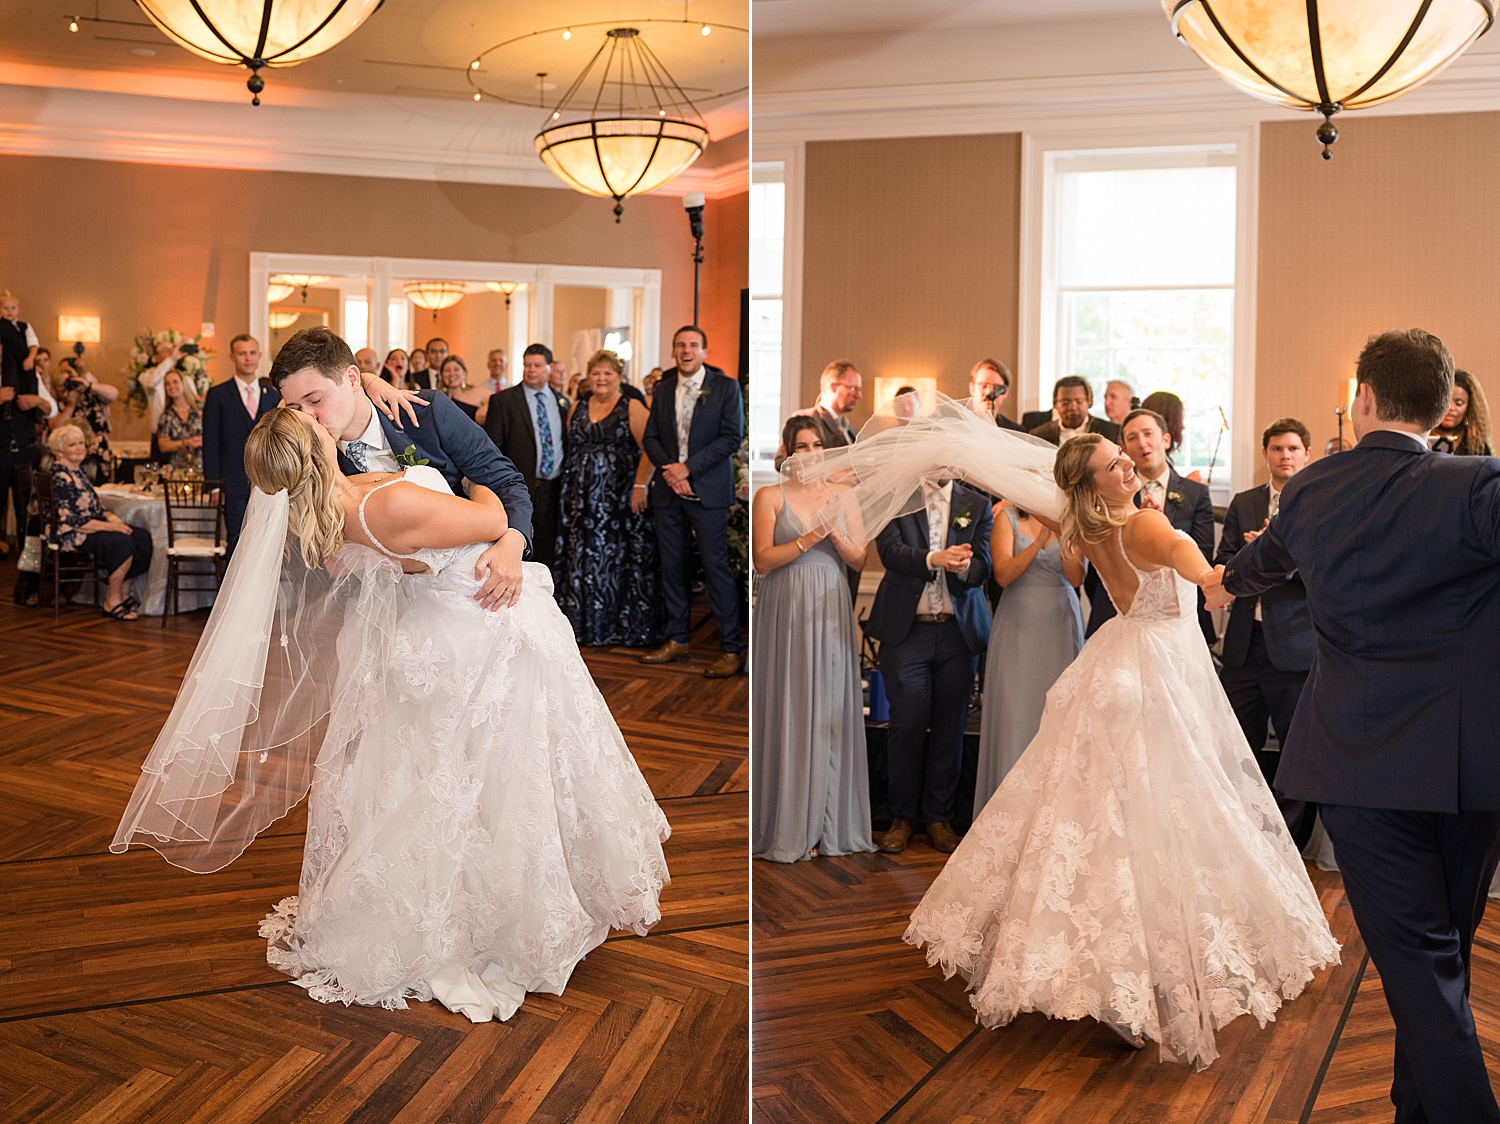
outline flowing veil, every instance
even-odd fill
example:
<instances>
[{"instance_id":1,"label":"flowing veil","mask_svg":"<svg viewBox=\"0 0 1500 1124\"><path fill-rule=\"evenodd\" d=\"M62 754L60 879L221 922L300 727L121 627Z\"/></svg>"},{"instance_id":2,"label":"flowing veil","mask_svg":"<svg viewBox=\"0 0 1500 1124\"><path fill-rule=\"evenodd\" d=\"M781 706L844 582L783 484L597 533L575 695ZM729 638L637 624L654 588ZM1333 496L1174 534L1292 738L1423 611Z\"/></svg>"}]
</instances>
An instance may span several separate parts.
<instances>
[{"instance_id":1,"label":"flowing veil","mask_svg":"<svg viewBox=\"0 0 1500 1124\"><path fill-rule=\"evenodd\" d=\"M339 769L357 746L361 731L383 714L385 673L394 627L400 568L377 552L351 543L317 569L306 567L298 550L288 548L288 494L269 495L254 489L232 561L171 712L147 758L110 850L118 854L137 842L154 847L172 864L201 874L221 869L239 856L259 834L307 795L316 768Z\"/></svg>"},{"instance_id":2,"label":"flowing veil","mask_svg":"<svg viewBox=\"0 0 1500 1124\"><path fill-rule=\"evenodd\" d=\"M862 427L856 443L819 454L790 456L781 466L782 478L806 484L824 480L835 487L836 498L818 512L809 530L825 534L838 530L863 546L893 519L923 509L922 484L957 478L993 496L1004 498L1019 508L1059 521L1065 506L1064 495L1054 482L1053 468L1059 448L1038 438L999 428L991 418L973 413L968 400L953 400L941 395L932 415L903 418L888 404Z\"/></svg>"}]
</instances>

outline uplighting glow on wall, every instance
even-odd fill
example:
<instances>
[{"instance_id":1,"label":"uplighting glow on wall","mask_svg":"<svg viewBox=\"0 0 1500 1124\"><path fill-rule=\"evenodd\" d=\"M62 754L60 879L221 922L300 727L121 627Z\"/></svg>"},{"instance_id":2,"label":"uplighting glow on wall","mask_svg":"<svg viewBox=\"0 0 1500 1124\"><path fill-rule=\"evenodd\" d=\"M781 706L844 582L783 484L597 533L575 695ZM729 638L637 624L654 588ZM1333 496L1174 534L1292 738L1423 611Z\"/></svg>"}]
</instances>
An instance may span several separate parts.
<instances>
[{"instance_id":1,"label":"uplighting glow on wall","mask_svg":"<svg viewBox=\"0 0 1500 1124\"><path fill-rule=\"evenodd\" d=\"M97 316L60 315L57 338L62 342L100 343L101 339L101 318Z\"/></svg>"}]
</instances>

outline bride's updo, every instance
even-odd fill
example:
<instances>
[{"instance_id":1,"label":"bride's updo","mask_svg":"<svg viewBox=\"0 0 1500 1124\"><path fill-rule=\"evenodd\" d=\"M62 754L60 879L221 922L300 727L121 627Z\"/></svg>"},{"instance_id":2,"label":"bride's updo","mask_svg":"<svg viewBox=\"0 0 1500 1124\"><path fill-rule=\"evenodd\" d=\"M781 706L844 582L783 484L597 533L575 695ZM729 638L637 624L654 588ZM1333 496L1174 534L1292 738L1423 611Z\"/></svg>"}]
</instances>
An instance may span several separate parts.
<instances>
[{"instance_id":1,"label":"bride's updo","mask_svg":"<svg viewBox=\"0 0 1500 1124\"><path fill-rule=\"evenodd\" d=\"M299 540L302 557L309 567L315 567L344 546L344 512L333 491L337 467L328 457L313 428L287 408L270 410L253 428L245 445L244 464L251 484L270 496L284 489L289 493L288 534Z\"/></svg>"},{"instance_id":2,"label":"bride's updo","mask_svg":"<svg viewBox=\"0 0 1500 1124\"><path fill-rule=\"evenodd\" d=\"M1062 547L1071 551L1102 541L1116 527L1124 525L1127 513L1115 514L1095 489L1090 461L1104 439L1100 434L1090 433L1072 438L1063 444L1054 463L1054 481L1065 494L1067 501L1061 522Z\"/></svg>"}]
</instances>

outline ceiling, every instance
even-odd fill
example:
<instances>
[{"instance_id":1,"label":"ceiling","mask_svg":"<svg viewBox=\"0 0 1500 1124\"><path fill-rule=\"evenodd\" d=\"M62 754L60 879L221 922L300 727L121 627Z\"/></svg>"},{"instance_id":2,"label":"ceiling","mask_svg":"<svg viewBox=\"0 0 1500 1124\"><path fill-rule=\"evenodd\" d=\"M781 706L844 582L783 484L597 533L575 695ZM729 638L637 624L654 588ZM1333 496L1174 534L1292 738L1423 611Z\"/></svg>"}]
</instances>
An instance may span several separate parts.
<instances>
[{"instance_id":1,"label":"ceiling","mask_svg":"<svg viewBox=\"0 0 1500 1124\"><path fill-rule=\"evenodd\" d=\"M467 65L481 52L503 41L573 22L573 36L565 42L559 31L527 39L486 56L479 75L486 90L535 105L539 97L553 102L582 69L612 25L637 26L675 79L704 110L716 138L740 130L748 123L748 100L742 95L714 99L712 95L744 88L748 81L748 36L723 26L702 37L701 23L748 27L748 0L564 0L392 0L371 16L362 27L337 47L296 67L267 71L263 103L276 105L278 89L294 95L297 91L473 100ZM108 73L112 88L151 94L156 79L196 79L243 84L247 73L202 59L172 44L130 0L0 0L0 63ZM68 32L68 16L80 16L78 33ZM547 72L540 90L536 71Z\"/></svg>"},{"instance_id":2,"label":"ceiling","mask_svg":"<svg viewBox=\"0 0 1500 1124\"><path fill-rule=\"evenodd\" d=\"M1166 21L1161 0L919 0L753 0L754 31L757 39L803 35L868 32L903 32L930 29L988 26L1103 16L1154 14Z\"/></svg>"}]
</instances>

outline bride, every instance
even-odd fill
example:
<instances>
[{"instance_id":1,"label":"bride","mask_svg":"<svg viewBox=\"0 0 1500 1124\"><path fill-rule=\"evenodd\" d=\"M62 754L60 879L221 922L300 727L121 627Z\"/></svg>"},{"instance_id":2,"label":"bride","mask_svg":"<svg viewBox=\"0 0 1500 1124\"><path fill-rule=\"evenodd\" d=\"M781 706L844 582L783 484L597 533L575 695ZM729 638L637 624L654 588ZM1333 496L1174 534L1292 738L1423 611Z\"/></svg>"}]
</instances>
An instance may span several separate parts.
<instances>
[{"instance_id":1,"label":"bride","mask_svg":"<svg viewBox=\"0 0 1500 1124\"><path fill-rule=\"evenodd\" d=\"M528 563L518 603L493 613L476 602L475 560L507 528L504 508L490 490L475 486L471 500L454 496L439 472L419 465L396 474L340 475L334 438L309 415L282 408L263 417L246 442L246 470L255 489L237 553L167 725L153 747L111 850L144 841L186 869L208 872L230 863L258 834L311 790L300 896L283 900L261 925L271 963L318 999L405 1009L407 999L433 999L477 1022L514 1015L528 990L561 994L575 965L616 927L643 933L658 921L667 825L583 662L543 566Z\"/></svg>"},{"instance_id":2,"label":"bride","mask_svg":"<svg viewBox=\"0 0 1500 1124\"><path fill-rule=\"evenodd\" d=\"M853 503L867 526L878 527L898 513L921 478L957 475L1042 517L1095 566L1121 614L1098 631L1049 691L1039 733L975 821L915 911L904 937L947 975L964 974L979 1021L994 1028L1029 1010L1064 1019L1098 1018L1139 1048L1147 1038L1160 1043L1161 1057L1206 1067L1218 1056L1213 1033L1244 1013L1264 1024L1339 954L1309 877L1223 693L1197 625L1195 586L1214 574L1195 545L1156 510L1136 510L1131 499L1140 487L1130 460L1098 434L1076 437L1057 450L971 419L964 405L944 402L936 414L828 454L821 465L789 466L803 477L833 475L858 483L823 519L849 522Z\"/></svg>"}]
</instances>

